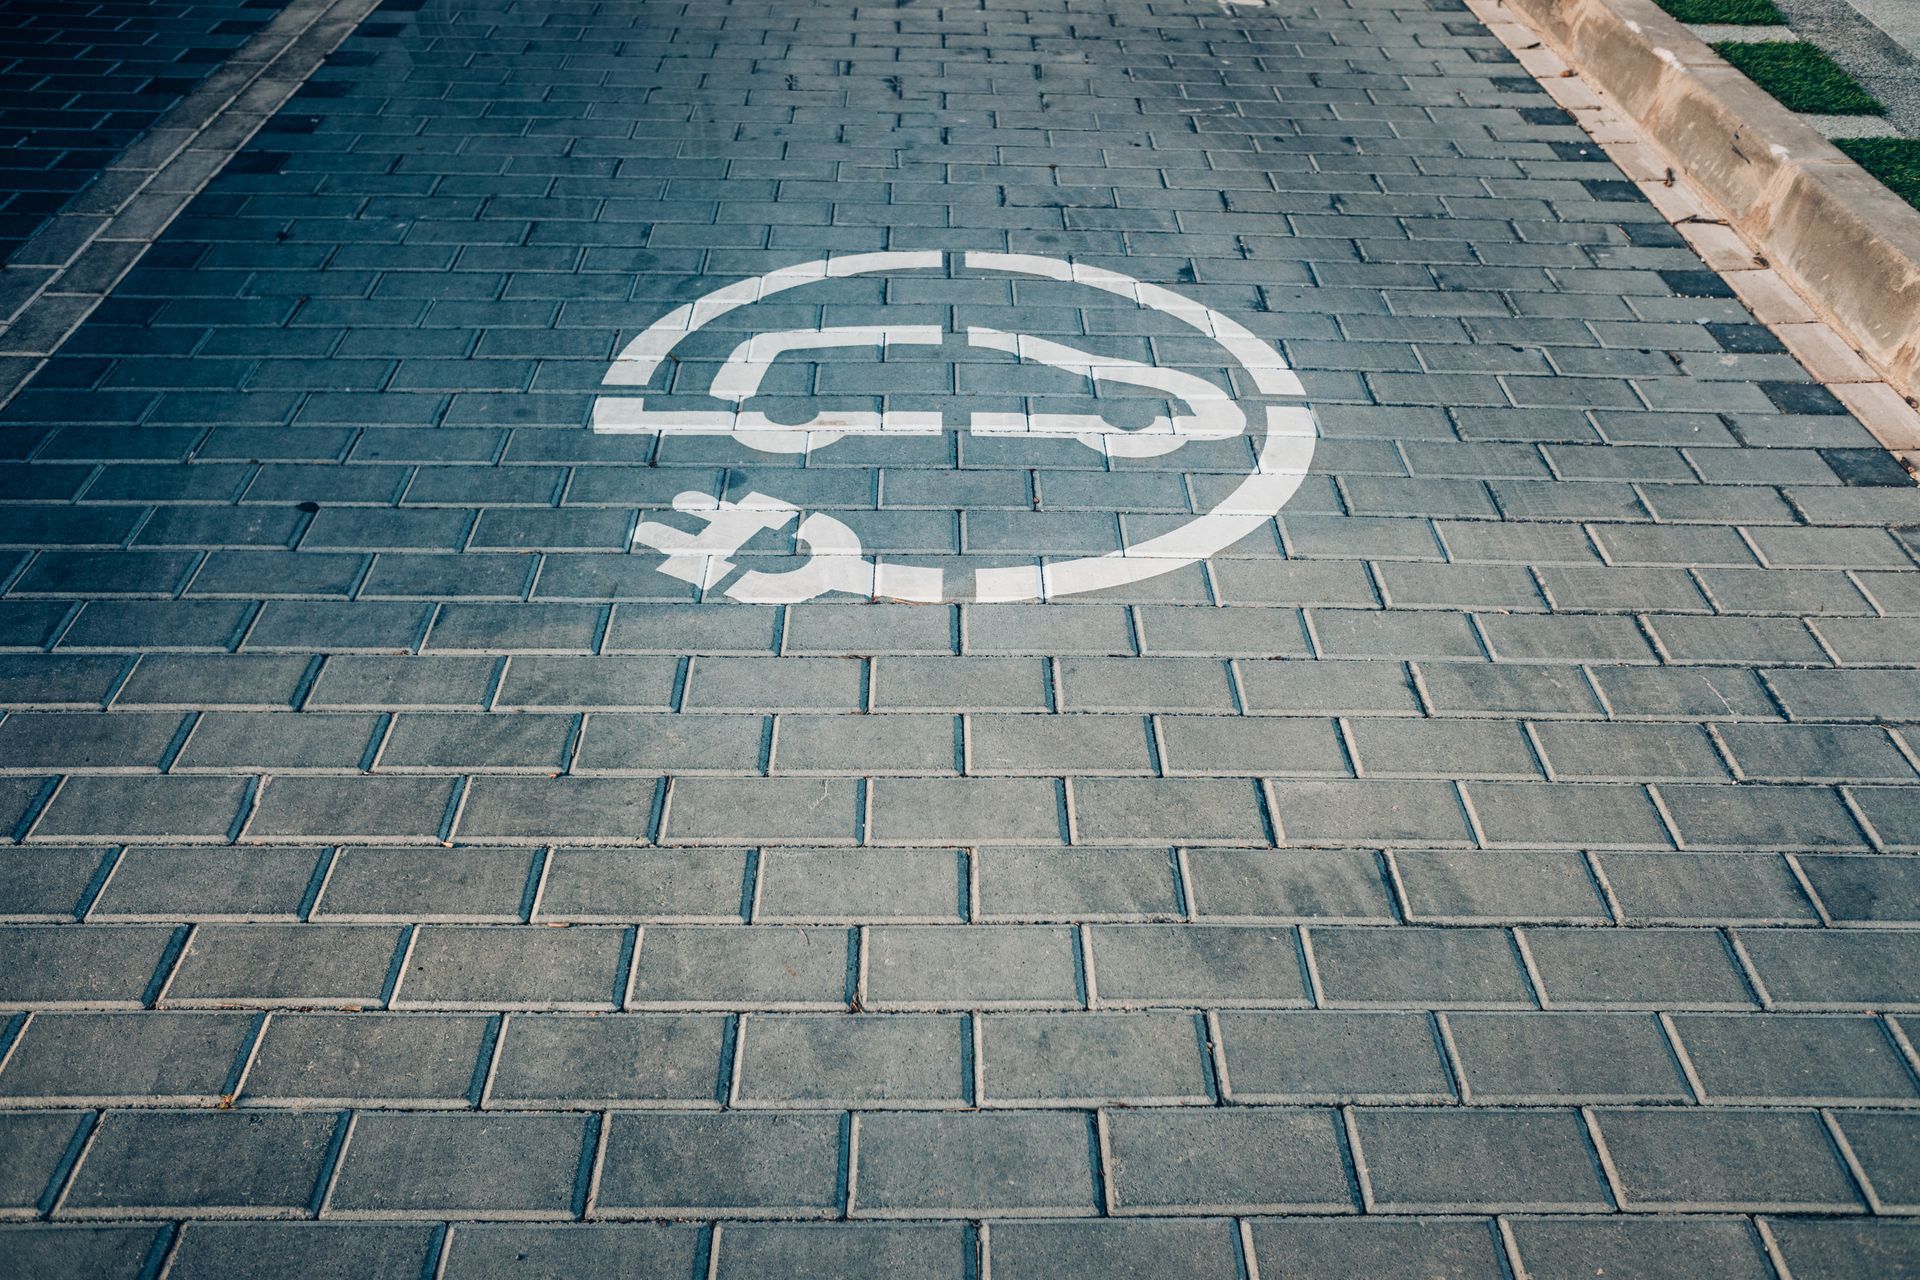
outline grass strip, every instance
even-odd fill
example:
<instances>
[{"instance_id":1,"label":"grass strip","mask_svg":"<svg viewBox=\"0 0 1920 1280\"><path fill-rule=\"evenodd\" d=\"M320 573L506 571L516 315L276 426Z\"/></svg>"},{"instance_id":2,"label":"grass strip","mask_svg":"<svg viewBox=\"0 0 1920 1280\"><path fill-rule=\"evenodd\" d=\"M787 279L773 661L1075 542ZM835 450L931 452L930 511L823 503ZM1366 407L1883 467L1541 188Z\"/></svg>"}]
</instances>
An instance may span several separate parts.
<instances>
[{"instance_id":1,"label":"grass strip","mask_svg":"<svg viewBox=\"0 0 1920 1280\"><path fill-rule=\"evenodd\" d=\"M1763 25L1783 25L1786 20L1771 0L1656 0L1662 8L1681 22L1697 24Z\"/></svg>"},{"instance_id":2,"label":"grass strip","mask_svg":"<svg viewBox=\"0 0 1920 1280\"><path fill-rule=\"evenodd\" d=\"M1902 199L1920 210L1920 139L1889 137L1835 139L1834 144Z\"/></svg>"},{"instance_id":3,"label":"grass strip","mask_svg":"<svg viewBox=\"0 0 1920 1280\"><path fill-rule=\"evenodd\" d=\"M1722 42L1712 45L1721 56L1793 111L1820 114L1884 114L1884 107L1818 47L1805 41Z\"/></svg>"}]
</instances>

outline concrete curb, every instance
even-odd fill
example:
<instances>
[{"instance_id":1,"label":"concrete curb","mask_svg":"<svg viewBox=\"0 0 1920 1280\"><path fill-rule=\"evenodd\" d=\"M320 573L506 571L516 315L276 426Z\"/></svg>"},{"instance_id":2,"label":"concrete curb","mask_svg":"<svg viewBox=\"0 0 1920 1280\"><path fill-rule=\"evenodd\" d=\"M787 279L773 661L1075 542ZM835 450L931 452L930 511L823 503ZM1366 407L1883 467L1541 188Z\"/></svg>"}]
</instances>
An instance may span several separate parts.
<instances>
[{"instance_id":1,"label":"concrete curb","mask_svg":"<svg viewBox=\"0 0 1920 1280\"><path fill-rule=\"evenodd\" d=\"M1696 188L1718 214L1766 257L1767 262L1854 344L1894 387L1909 398L1920 394L1920 215L1649 0L1505 0L1505 4L1594 86L1605 92Z\"/></svg>"}]
</instances>

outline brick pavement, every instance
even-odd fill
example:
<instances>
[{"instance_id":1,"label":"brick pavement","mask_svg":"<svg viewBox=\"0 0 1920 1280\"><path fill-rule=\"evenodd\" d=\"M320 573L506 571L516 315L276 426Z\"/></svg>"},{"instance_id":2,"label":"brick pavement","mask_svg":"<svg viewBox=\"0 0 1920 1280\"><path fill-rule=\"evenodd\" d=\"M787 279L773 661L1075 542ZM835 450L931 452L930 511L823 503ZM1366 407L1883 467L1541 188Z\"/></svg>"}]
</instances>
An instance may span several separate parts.
<instances>
[{"instance_id":1,"label":"brick pavement","mask_svg":"<svg viewBox=\"0 0 1920 1280\"><path fill-rule=\"evenodd\" d=\"M0 913L0 1255L25 1276L1531 1276L1893 1276L1920 1271L1915 1014L1920 1011L1919 493L1469 15L1452 1L836 6L813 0L555 6L428 0L378 10L0 415L0 639ZM796 283L653 325L711 291L800 263L831 263ZM752 335L819 330L840 344L765 354ZM644 387L605 376L652 351Z\"/></svg>"},{"instance_id":2,"label":"brick pavement","mask_svg":"<svg viewBox=\"0 0 1920 1280\"><path fill-rule=\"evenodd\" d=\"M279 10L284 0L165 0L137 3L68 3L63 0L7 0L0 4L0 194L0 262L6 261L124 148L188 93Z\"/></svg>"}]
</instances>

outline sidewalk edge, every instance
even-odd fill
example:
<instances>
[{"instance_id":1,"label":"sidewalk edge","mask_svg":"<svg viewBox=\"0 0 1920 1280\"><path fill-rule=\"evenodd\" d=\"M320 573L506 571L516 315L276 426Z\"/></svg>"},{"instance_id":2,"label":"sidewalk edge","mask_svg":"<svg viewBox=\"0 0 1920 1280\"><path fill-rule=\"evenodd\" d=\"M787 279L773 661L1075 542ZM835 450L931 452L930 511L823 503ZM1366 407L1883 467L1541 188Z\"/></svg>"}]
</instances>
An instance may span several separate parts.
<instances>
[{"instance_id":1,"label":"sidewalk edge","mask_svg":"<svg viewBox=\"0 0 1920 1280\"><path fill-rule=\"evenodd\" d=\"M91 186L84 188L24 246L11 268L33 279L10 315L0 315L0 407L10 402L125 276L186 207L377 6L380 0L292 0L280 14L116 157Z\"/></svg>"},{"instance_id":2,"label":"sidewalk edge","mask_svg":"<svg viewBox=\"0 0 1920 1280\"><path fill-rule=\"evenodd\" d=\"M1502 0L1501 7L1539 35L1593 86L1605 92L1737 232L1909 399L1920 394L1920 212L1900 200L1825 139L1753 84L1651 0Z\"/></svg>"}]
</instances>

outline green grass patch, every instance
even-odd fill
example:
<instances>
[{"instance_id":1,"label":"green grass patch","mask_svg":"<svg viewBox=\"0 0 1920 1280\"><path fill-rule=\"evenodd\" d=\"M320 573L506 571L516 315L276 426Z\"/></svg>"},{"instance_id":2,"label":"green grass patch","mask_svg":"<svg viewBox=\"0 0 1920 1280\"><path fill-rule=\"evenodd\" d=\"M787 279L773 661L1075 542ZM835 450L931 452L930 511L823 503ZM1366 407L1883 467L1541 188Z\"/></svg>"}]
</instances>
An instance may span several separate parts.
<instances>
[{"instance_id":1,"label":"green grass patch","mask_svg":"<svg viewBox=\"0 0 1920 1280\"><path fill-rule=\"evenodd\" d=\"M1785 24L1785 18L1770 0L1657 0L1661 7L1681 22L1699 24L1774 25Z\"/></svg>"},{"instance_id":2,"label":"green grass patch","mask_svg":"<svg viewBox=\"0 0 1920 1280\"><path fill-rule=\"evenodd\" d=\"M1896 194L1916 208L1920 208L1920 139L1889 137L1835 139L1835 145Z\"/></svg>"},{"instance_id":3,"label":"green grass patch","mask_svg":"<svg viewBox=\"0 0 1920 1280\"><path fill-rule=\"evenodd\" d=\"M1792 111L1822 114L1883 114L1884 107L1816 45L1802 41L1722 42L1712 45L1719 54Z\"/></svg>"}]
</instances>

